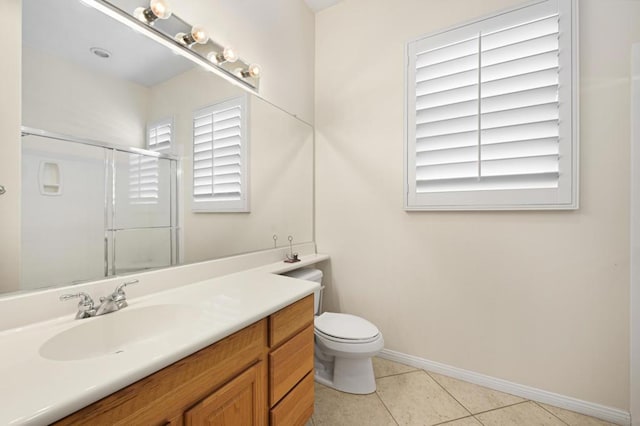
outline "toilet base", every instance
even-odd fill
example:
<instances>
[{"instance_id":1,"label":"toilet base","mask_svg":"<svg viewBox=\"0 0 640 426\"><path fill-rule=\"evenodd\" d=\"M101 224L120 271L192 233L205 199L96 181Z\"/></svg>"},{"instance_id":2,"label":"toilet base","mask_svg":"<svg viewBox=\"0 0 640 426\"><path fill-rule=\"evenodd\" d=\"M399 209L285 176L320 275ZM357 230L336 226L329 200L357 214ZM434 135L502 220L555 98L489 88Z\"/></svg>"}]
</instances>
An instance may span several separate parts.
<instances>
[{"instance_id":1,"label":"toilet base","mask_svg":"<svg viewBox=\"0 0 640 426\"><path fill-rule=\"evenodd\" d=\"M355 394L370 394L376 391L376 386L375 379L371 357L359 358L349 358L335 357L331 360L325 355L323 360L316 356L315 363L315 381L324 385L343 392Z\"/></svg>"}]
</instances>

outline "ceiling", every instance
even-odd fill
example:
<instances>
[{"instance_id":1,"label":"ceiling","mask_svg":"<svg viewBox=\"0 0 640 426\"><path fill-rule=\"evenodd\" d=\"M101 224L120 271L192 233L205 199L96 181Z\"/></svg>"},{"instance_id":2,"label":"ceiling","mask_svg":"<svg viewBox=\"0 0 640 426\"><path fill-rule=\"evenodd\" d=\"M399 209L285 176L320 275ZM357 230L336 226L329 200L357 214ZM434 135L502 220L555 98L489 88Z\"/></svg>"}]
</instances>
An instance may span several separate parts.
<instances>
[{"instance_id":1,"label":"ceiling","mask_svg":"<svg viewBox=\"0 0 640 426\"><path fill-rule=\"evenodd\" d=\"M333 6L343 0L305 0L305 2L309 7L311 9L315 12L318 12L325 9L330 7Z\"/></svg>"},{"instance_id":2,"label":"ceiling","mask_svg":"<svg viewBox=\"0 0 640 426\"><path fill-rule=\"evenodd\" d=\"M23 0L23 43L30 47L44 51L91 70L104 73L149 87L153 86L194 67L193 63L179 56L168 52L165 47L130 29L92 8L88 7L78 0L56 1L47 2L47 7L42 7L39 0ZM98 47L108 51L113 55L108 59L100 59L90 52L91 47Z\"/></svg>"}]
</instances>

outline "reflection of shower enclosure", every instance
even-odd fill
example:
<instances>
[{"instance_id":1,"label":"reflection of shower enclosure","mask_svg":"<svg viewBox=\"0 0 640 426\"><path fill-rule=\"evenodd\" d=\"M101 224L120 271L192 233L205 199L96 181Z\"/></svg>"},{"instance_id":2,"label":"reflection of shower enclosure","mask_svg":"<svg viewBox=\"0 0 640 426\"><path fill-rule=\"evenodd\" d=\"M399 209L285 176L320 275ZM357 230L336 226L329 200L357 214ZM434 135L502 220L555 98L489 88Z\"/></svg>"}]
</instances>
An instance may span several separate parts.
<instances>
[{"instance_id":1,"label":"reflection of shower enclosure","mask_svg":"<svg viewBox=\"0 0 640 426\"><path fill-rule=\"evenodd\" d=\"M178 259L177 196L177 160L171 156L134 148L130 149L92 141L87 141L25 128L22 140L22 260L21 289L28 289L63 283L85 281L140 270L175 265Z\"/></svg>"}]
</instances>

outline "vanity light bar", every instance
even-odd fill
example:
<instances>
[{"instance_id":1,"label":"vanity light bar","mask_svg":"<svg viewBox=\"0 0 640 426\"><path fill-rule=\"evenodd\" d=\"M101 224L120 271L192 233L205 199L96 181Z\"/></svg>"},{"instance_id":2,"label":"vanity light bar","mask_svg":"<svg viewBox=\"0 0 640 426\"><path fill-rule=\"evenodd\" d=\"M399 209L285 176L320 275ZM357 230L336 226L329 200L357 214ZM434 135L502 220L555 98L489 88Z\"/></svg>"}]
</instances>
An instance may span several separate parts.
<instances>
[{"instance_id":1,"label":"vanity light bar","mask_svg":"<svg viewBox=\"0 0 640 426\"><path fill-rule=\"evenodd\" d=\"M248 81L239 78L231 72L217 66L186 46L179 43L158 31L138 20L134 17L122 11L104 0L80 0L85 4L99 11L147 37L152 40L168 48L173 52L190 60L193 62L223 78L235 86L240 87L252 93L257 94L257 86Z\"/></svg>"}]
</instances>

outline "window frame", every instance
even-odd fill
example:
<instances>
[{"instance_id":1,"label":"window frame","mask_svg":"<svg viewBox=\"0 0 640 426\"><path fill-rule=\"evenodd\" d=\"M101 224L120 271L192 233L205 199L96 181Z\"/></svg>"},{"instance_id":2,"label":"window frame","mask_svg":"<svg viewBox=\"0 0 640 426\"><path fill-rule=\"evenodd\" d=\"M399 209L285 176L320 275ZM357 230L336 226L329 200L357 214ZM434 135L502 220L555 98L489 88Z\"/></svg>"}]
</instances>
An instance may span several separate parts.
<instances>
[{"instance_id":1,"label":"window frame","mask_svg":"<svg viewBox=\"0 0 640 426\"><path fill-rule=\"evenodd\" d=\"M576 0L540 0L525 3L519 6L501 11L411 40L405 44L404 85L404 209L408 211L458 210L573 210L579 207L579 93L578 30L578 13ZM560 62L560 73L564 73L561 82L570 77L569 95L560 98L561 108L565 108L565 113L561 113L561 120L570 119L568 134L571 140L565 143L572 153L567 156L561 149L560 156L559 190L527 189L447 192L419 194L415 189L416 160L415 145L416 110L410 106L411 95L410 90L415 90L415 80L412 84L411 78L415 78L415 52L417 45L426 40L445 40L456 34L477 33L480 25L494 25L501 20L510 20L519 15L532 13L530 8L555 7L561 16L570 16L571 31L567 31L566 23L558 30L565 35L564 49L570 46L571 52L567 54L570 62L568 67L566 61ZM571 172L565 172L568 164ZM556 195L550 195L554 190ZM455 38L460 40L462 36Z\"/></svg>"}]
</instances>

